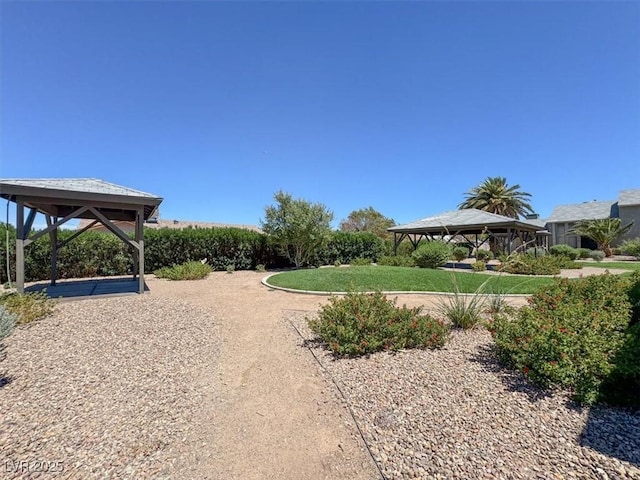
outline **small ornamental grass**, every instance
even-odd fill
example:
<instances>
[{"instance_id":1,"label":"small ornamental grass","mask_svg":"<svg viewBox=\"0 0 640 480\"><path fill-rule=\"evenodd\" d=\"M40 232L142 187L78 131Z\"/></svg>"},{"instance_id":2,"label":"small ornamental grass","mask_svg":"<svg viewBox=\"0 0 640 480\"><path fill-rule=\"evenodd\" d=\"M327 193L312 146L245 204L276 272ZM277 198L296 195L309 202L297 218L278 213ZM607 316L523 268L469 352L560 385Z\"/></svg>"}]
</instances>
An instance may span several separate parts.
<instances>
[{"instance_id":1,"label":"small ornamental grass","mask_svg":"<svg viewBox=\"0 0 640 480\"><path fill-rule=\"evenodd\" d=\"M413 257L405 255L399 255L395 256L384 256L380 257L376 263L381 266L411 267L415 267L416 263Z\"/></svg>"},{"instance_id":2,"label":"small ornamental grass","mask_svg":"<svg viewBox=\"0 0 640 480\"><path fill-rule=\"evenodd\" d=\"M583 404L592 404L599 401L625 403L624 399L635 400L635 406L640 406L640 396L636 395L640 389L640 366L638 362L640 355L634 347L640 344L640 331L638 326L632 327L632 304L637 301L635 297L640 281L640 275L622 277L606 274L570 281L563 279L541 289L529 299L529 305L512 314L496 314L490 327L499 357L504 363L521 371L532 381L546 387L560 387L572 390L575 400Z\"/></svg>"},{"instance_id":3,"label":"small ornamental grass","mask_svg":"<svg viewBox=\"0 0 640 480\"><path fill-rule=\"evenodd\" d=\"M0 305L9 313L15 316L16 324L25 324L47 317L53 313L55 302L48 297L45 293L28 293L24 294L12 293L0 295Z\"/></svg>"},{"instance_id":4,"label":"small ornamental grass","mask_svg":"<svg viewBox=\"0 0 640 480\"><path fill-rule=\"evenodd\" d=\"M449 329L447 325L427 315L423 315L420 308L397 307L395 300L389 300L380 292L371 294L351 292L342 298L331 297L328 304L322 306L317 317L308 320L310 328L324 341L332 352L339 356L358 356L384 350L397 350L409 348L438 348L444 346L448 337Z\"/></svg>"},{"instance_id":5,"label":"small ornamental grass","mask_svg":"<svg viewBox=\"0 0 640 480\"><path fill-rule=\"evenodd\" d=\"M154 273L158 278L162 278L170 280L196 280L205 278L212 270L208 264L197 261L192 261L179 265L175 265L171 267L165 267L155 271Z\"/></svg>"},{"instance_id":6,"label":"small ornamental grass","mask_svg":"<svg viewBox=\"0 0 640 480\"><path fill-rule=\"evenodd\" d=\"M484 318L484 312L486 308L488 297L485 293L487 281L483 282L474 293L470 294L461 293L455 276L452 276L452 282L454 287L454 291L452 295L441 297L438 304L437 309L438 313L449 321L454 328L470 329L481 323Z\"/></svg>"}]
</instances>

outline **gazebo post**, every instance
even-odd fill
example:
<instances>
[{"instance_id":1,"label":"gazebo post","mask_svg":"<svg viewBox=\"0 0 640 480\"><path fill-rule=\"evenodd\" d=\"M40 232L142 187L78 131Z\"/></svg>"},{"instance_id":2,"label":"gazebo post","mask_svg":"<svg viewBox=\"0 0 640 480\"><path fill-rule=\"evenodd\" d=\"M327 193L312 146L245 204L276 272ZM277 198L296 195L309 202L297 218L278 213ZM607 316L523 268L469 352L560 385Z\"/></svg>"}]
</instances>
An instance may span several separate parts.
<instances>
[{"instance_id":1,"label":"gazebo post","mask_svg":"<svg viewBox=\"0 0 640 480\"><path fill-rule=\"evenodd\" d=\"M57 228L53 228L49 233L51 248L51 286L55 286L56 284L58 274L57 269L58 248L57 235ZM53 218L46 214L46 218L47 226L49 227L59 219Z\"/></svg>"},{"instance_id":2,"label":"gazebo post","mask_svg":"<svg viewBox=\"0 0 640 480\"><path fill-rule=\"evenodd\" d=\"M24 239L25 235L24 222L24 204L22 200L16 199L17 210L16 215L16 225L17 229L16 234L16 284L17 292L20 294L24 293Z\"/></svg>"},{"instance_id":3,"label":"gazebo post","mask_svg":"<svg viewBox=\"0 0 640 480\"><path fill-rule=\"evenodd\" d=\"M140 294L143 294L145 285L144 278L144 240L143 236L144 214L144 209L139 209L136 214L135 240L138 245L138 269L139 291Z\"/></svg>"}]
</instances>

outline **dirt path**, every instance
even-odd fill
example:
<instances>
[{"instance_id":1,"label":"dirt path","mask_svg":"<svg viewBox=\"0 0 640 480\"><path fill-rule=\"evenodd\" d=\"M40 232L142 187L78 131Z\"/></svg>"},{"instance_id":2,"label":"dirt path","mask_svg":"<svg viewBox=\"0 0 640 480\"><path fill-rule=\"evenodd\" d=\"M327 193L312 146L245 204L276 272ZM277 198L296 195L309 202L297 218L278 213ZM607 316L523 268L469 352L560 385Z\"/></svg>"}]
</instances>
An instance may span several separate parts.
<instances>
[{"instance_id":1,"label":"dirt path","mask_svg":"<svg viewBox=\"0 0 640 480\"><path fill-rule=\"evenodd\" d=\"M213 311L222 341L219 364L209 366L202 373L201 388L210 389L209 400L200 413L194 437L189 443L198 446L186 454L189 473L185 478L238 479L374 479L380 476L359 435L346 406L342 403L334 386L321 372L308 350L301 347L301 340L291 325L283 319L288 310L315 312L328 298L324 296L294 294L271 289L259 283L264 274L248 272L214 272L207 280L187 282L172 282L150 278L148 282L151 294L176 298ZM398 304L433 306L437 298L432 295L399 295Z\"/></svg>"},{"instance_id":2,"label":"dirt path","mask_svg":"<svg viewBox=\"0 0 640 480\"><path fill-rule=\"evenodd\" d=\"M198 467L198 477L216 479L372 479L378 477L375 466L369 457L345 406L340 403L334 388L322 375L309 352L300 347L300 341L292 327L283 320L283 309L316 310L322 297L293 295L268 289L259 284L261 275L254 272L237 272L231 274L213 273L207 280L190 282L170 282L152 279L148 282L152 294L177 298L213 310L223 342L219 363L203 374L202 385L216 385L208 403L202 410L193 441L198 443L199 458L193 456L190 469Z\"/></svg>"}]
</instances>

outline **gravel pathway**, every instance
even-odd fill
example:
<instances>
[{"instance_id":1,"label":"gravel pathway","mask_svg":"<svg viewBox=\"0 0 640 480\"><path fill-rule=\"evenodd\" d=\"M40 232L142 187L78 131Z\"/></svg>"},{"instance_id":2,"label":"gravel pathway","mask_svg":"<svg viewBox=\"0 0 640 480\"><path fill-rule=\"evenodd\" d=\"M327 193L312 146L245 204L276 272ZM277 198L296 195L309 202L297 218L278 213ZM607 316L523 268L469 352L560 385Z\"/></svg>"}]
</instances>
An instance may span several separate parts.
<instances>
[{"instance_id":1,"label":"gravel pathway","mask_svg":"<svg viewBox=\"0 0 640 480\"><path fill-rule=\"evenodd\" d=\"M312 347L326 371L341 386L378 462L389 479L421 478L454 479L640 479L640 413L608 408L581 409L572 404L564 394L543 392L528 385L520 375L507 372L498 365L490 349L491 337L485 330L455 331L446 347L435 351L404 351L396 354L382 353L365 358L336 360L320 346ZM292 313L287 316L307 339L314 338L301 313Z\"/></svg>"},{"instance_id":2,"label":"gravel pathway","mask_svg":"<svg viewBox=\"0 0 640 480\"><path fill-rule=\"evenodd\" d=\"M5 340L7 357L0 365L4 377L0 389L0 460L1 478L110 478L168 478L185 477L190 448L190 421L211 388L199 381L201 370L214 363L218 352L217 334L211 314L185 303L146 295L63 303L58 305L54 316L18 329ZM50 470L39 475L37 470Z\"/></svg>"}]
</instances>

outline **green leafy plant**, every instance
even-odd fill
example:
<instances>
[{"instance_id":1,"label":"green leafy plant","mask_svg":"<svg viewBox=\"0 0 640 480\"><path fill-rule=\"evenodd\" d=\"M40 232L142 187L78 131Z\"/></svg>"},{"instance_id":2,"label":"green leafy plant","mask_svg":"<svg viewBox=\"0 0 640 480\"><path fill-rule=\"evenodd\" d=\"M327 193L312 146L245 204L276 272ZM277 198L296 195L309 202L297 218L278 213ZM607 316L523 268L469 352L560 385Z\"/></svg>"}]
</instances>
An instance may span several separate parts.
<instances>
[{"instance_id":1,"label":"green leafy plant","mask_svg":"<svg viewBox=\"0 0 640 480\"><path fill-rule=\"evenodd\" d=\"M577 260L580 256L580 252L576 249L568 245L564 244L559 244L553 246L549 248L549 254L557 256L563 256L568 258L571 260Z\"/></svg>"},{"instance_id":2,"label":"green leafy plant","mask_svg":"<svg viewBox=\"0 0 640 480\"><path fill-rule=\"evenodd\" d=\"M11 293L0 295L0 304L6 311L15 316L16 324L24 324L47 317L54 312L55 302L48 297L45 293L37 292L39 293L24 293L26 294Z\"/></svg>"},{"instance_id":3,"label":"green leafy plant","mask_svg":"<svg viewBox=\"0 0 640 480\"><path fill-rule=\"evenodd\" d=\"M330 222L333 218L333 213L320 203L311 203L302 199L294 199L290 194L280 191L274 195L275 205L269 206L265 209L265 218L261 223L263 230L272 237L274 241L279 247L281 252L297 267L309 264L318 253L329 241L331 230Z\"/></svg>"},{"instance_id":4,"label":"green leafy plant","mask_svg":"<svg viewBox=\"0 0 640 480\"><path fill-rule=\"evenodd\" d=\"M389 266L412 267L416 266L415 260L410 256L399 255L397 256L383 256L378 259L377 264L383 266Z\"/></svg>"},{"instance_id":5,"label":"green leafy plant","mask_svg":"<svg viewBox=\"0 0 640 480\"><path fill-rule=\"evenodd\" d=\"M5 347L3 343L4 338L8 337L11 333L15 327L16 323L17 316L8 311L8 310L4 305L0 304L0 360L4 359L5 353Z\"/></svg>"},{"instance_id":6,"label":"green leafy plant","mask_svg":"<svg viewBox=\"0 0 640 480\"><path fill-rule=\"evenodd\" d=\"M577 222L571 232L574 234L587 237L593 240L597 243L598 249L603 251L606 257L610 257L613 254L611 244L628 232L632 228L633 222L623 226L620 218L604 218L606 219L589 220L585 220Z\"/></svg>"},{"instance_id":7,"label":"green leafy plant","mask_svg":"<svg viewBox=\"0 0 640 480\"><path fill-rule=\"evenodd\" d=\"M469 249L466 247L461 246L457 246L452 249L452 255L455 260L459 262L469 257Z\"/></svg>"},{"instance_id":8,"label":"green leafy plant","mask_svg":"<svg viewBox=\"0 0 640 480\"><path fill-rule=\"evenodd\" d=\"M476 272L480 272L488 270L487 269L487 265L484 261L478 260L476 260L472 265L472 269Z\"/></svg>"},{"instance_id":9,"label":"green leafy plant","mask_svg":"<svg viewBox=\"0 0 640 480\"><path fill-rule=\"evenodd\" d=\"M370 294L351 292L342 298L331 297L328 304L321 307L317 318L308 319L310 328L322 339L334 354L339 355L358 356L384 350L396 350L408 348L438 348L444 345L448 337L449 329L444 323L421 313L421 308L397 307L395 301L388 300L381 292Z\"/></svg>"},{"instance_id":10,"label":"green leafy plant","mask_svg":"<svg viewBox=\"0 0 640 480\"><path fill-rule=\"evenodd\" d=\"M228 274L232 274L235 270L235 266L232 264L228 264L226 268L226 271Z\"/></svg>"},{"instance_id":11,"label":"green leafy plant","mask_svg":"<svg viewBox=\"0 0 640 480\"><path fill-rule=\"evenodd\" d=\"M154 272L157 277L175 281L182 280L196 280L205 278L212 270L208 264L197 261L193 261L178 265L173 265L175 266L161 268Z\"/></svg>"},{"instance_id":12,"label":"green leafy plant","mask_svg":"<svg viewBox=\"0 0 640 480\"><path fill-rule=\"evenodd\" d=\"M547 387L560 387L572 390L577 401L591 405L605 396L600 387L616 372L616 358L626 341L631 317L631 302L625 293L640 282L640 275L630 278L605 274L572 281L562 279L542 288L530 298L528 306L522 308L512 315L495 315L491 327L498 355L504 363L521 371L534 382ZM624 385L617 386L624 389Z\"/></svg>"},{"instance_id":13,"label":"green leafy plant","mask_svg":"<svg viewBox=\"0 0 640 480\"><path fill-rule=\"evenodd\" d=\"M578 258L581 259L586 259L590 258L590 256L591 250L586 248L579 248L578 250L577 248L578 254Z\"/></svg>"},{"instance_id":14,"label":"green leafy plant","mask_svg":"<svg viewBox=\"0 0 640 480\"><path fill-rule=\"evenodd\" d=\"M489 250L478 249L477 251L476 249L476 255L475 255L477 260L484 261L492 260L494 257L494 253Z\"/></svg>"},{"instance_id":15,"label":"green leafy plant","mask_svg":"<svg viewBox=\"0 0 640 480\"><path fill-rule=\"evenodd\" d=\"M260 273L262 273L266 272L266 268L264 264L260 264L256 265L256 271Z\"/></svg>"},{"instance_id":16,"label":"green leafy plant","mask_svg":"<svg viewBox=\"0 0 640 480\"><path fill-rule=\"evenodd\" d=\"M366 266L371 265L372 262L371 259L358 257L351 260L350 265L355 266Z\"/></svg>"},{"instance_id":17,"label":"green leafy plant","mask_svg":"<svg viewBox=\"0 0 640 480\"><path fill-rule=\"evenodd\" d=\"M451 246L441 241L431 241L420 246L412 255L415 261L417 266L424 268L436 268L445 264L451 256Z\"/></svg>"},{"instance_id":18,"label":"green leafy plant","mask_svg":"<svg viewBox=\"0 0 640 480\"><path fill-rule=\"evenodd\" d=\"M605 253L599 250L593 250L595 251L591 251L589 255L591 259L592 259L597 262L601 262L605 257Z\"/></svg>"},{"instance_id":19,"label":"green leafy plant","mask_svg":"<svg viewBox=\"0 0 640 480\"><path fill-rule=\"evenodd\" d=\"M627 240L622 243L620 247L620 250L623 254L635 257L635 258L640 260L640 238L636 238L631 240Z\"/></svg>"},{"instance_id":20,"label":"green leafy plant","mask_svg":"<svg viewBox=\"0 0 640 480\"><path fill-rule=\"evenodd\" d=\"M580 269L581 265L568 259L566 256L556 256L550 255L535 257L528 254L512 254L501 265L500 270L507 273L530 275L556 275L560 273L561 269L567 268Z\"/></svg>"},{"instance_id":21,"label":"green leafy plant","mask_svg":"<svg viewBox=\"0 0 640 480\"><path fill-rule=\"evenodd\" d=\"M482 321L487 299L485 292L487 281L481 284L475 292L471 294L461 293L455 276L452 276L453 290L453 294L447 296L441 297L436 310L451 323L453 327L467 329L473 328Z\"/></svg>"}]
</instances>

